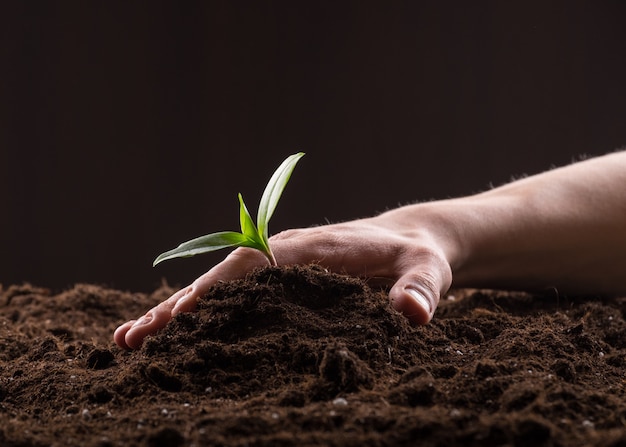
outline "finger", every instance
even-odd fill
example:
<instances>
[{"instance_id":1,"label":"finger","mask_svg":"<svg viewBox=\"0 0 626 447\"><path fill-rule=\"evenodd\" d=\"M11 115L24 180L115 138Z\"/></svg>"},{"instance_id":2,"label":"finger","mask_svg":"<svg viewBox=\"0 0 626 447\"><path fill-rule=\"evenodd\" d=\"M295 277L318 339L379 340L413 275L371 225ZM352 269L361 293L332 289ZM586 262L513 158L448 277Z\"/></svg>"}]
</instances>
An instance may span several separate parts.
<instances>
[{"instance_id":1,"label":"finger","mask_svg":"<svg viewBox=\"0 0 626 447\"><path fill-rule=\"evenodd\" d=\"M126 342L125 339L126 334L131 327L137 320L130 320L117 328L114 333L114 340L117 345L124 349L131 349Z\"/></svg>"},{"instance_id":2,"label":"finger","mask_svg":"<svg viewBox=\"0 0 626 447\"><path fill-rule=\"evenodd\" d=\"M183 289L172 296L149 311L143 316L131 324L124 335L124 342L130 349L138 349L141 345L146 336L151 335L166 326L172 317L172 310L178 300L183 297L192 292L188 289Z\"/></svg>"},{"instance_id":3,"label":"finger","mask_svg":"<svg viewBox=\"0 0 626 447\"><path fill-rule=\"evenodd\" d=\"M168 298L168 299L152 309L142 317L136 320L131 320L118 327L114 334L114 340L118 345L124 349L135 349L139 346L145 337L145 333L153 330L156 331L163 320L168 318L168 314L171 314L171 310L179 299L181 299L189 291L189 287L180 290Z\"/></svg>"},{"instance_id":4,"label":"finger","mask_svg":"<svg viewBox=\"0 0 626 447\"><path fill-rule=\"evenodd\" d=\"M138 349L147 335L152 335L165 326L177 313L194 311L198 299L208 293L209 289L219 281L225 281L240 278L255 267L268 264L266 258L255 250L241 248L234 251L223 261L193 282L190 286L180 290L166 300L150 310L142 317L137 320L132 320L118 327L114 334L114 340L121 347L125 349Z\"/></svg>"},{"instance_id":5,"label":"finger","mask_svg":"<svg viewBox=\"0 0 626 447\"><path fill-rule=\"evenodd\" d=\"M249 272L258 267L263 266L268 264L267 259L256 250L245 248L240 248L230 253L222 262L216 265L206 273L194 281L186 294L176 301L172 310L172 317L182 312L188 312L194 310L198 299L208 293L211 287L221 281L228 281L242 278Z\"/></svg>"},{"instance_id":6,"label":"finger","mask_svg":"<svg viewBox=\"0 0 626 447\"><path fill-rule=\"evenodd\" d=\"M430 262L419 263L402 275L390 290L389 296L393 307L405 315L413 324L426 324L432 319L441 297L450 287L452 280L452 275L450 267L445 261L436 259Z\"/></svg>"}]
</instances>

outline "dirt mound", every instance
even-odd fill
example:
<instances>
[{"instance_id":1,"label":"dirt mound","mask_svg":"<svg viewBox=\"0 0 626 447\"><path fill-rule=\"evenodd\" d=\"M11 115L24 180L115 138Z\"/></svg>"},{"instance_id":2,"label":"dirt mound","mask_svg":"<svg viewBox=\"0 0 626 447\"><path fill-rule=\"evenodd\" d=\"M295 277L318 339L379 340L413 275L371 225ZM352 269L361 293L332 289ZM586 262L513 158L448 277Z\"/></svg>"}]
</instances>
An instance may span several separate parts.
<instances>
[{"instance_id":1,"label":"dirt mound","mask_svg":"<svg viewBox=\"0 0 626 447\"><path fill-rule=\"evenodd\" d=\"M148 340L141 352L145 361L142 371L165 388L175 387L199 394L210 388L213 395L226 398L240 398L253 395L299 394L301 403L331 399L341 393L370 389L381 375L390 375L410 365L404 355L410 345L411 331L405 318L391 310L382 294L369 293L364 284L354 279L337 277L318 268L306 269L297 267L287 270L272 268L261 271L247 280L220 285L199 303L199 312L180 316L160 334ZM171 381L172 371L178 379Z\"/></svg>"}]
</instances>

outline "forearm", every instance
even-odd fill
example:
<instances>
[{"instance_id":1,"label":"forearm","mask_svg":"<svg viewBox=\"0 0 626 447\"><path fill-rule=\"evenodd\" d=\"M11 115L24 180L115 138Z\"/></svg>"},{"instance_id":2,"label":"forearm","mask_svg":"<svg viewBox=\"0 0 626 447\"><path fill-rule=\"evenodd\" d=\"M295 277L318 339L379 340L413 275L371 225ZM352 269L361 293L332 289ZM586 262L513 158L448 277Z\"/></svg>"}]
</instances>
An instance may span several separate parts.
<instances>
[{"instance_id":1,"label":"forearm","mask_svg":"<svg viewBox=\"0 0 626 447\"><path fill-rule=\"evenodd\" d=\"M574 164L521 180L474 196L407 207L406 212L414 215L415 221L427 222L428 231L436 237L445 251L453 272L453 286L539 290L553 288L563 292L582 293L626 293L626 153L622 152Z\"/></svg>"}]
</instances>

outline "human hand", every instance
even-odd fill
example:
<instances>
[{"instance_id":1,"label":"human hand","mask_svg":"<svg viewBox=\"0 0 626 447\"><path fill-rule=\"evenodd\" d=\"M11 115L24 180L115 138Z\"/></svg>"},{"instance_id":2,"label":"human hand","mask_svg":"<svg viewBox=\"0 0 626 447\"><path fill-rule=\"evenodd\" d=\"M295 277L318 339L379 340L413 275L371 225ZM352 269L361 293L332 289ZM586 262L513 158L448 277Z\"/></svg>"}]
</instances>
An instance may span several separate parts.
<instances>
[{"instance_id":1,"label":"human hand","mask_svg":"<svg viewBox=\"0 0 626 447\"><path fill-rule=\"evenodd\" d=\"M373 283L392 284L389 294L392 306L416 324L424 324L430 321L439 302L440 296L448 290L452 281L450 262L436 231L430 231L428 225L418 227L415 220L400 209L377 217L304 229L288 230L273 236L270 240L278 265L318 263L331 271L364 278ZM140 347L145 337L155 333L166 325L176 314L194 310L198 299L207 293L211 286L218 282L241 278L254 269L268 264L267 259L257 251L249 248L237 248L222 261L192 283L152 309L139 319L130 321L122 325L115 331L114 339L119 346L126 349L136 349Z\"/></svg>"}]
</instances>

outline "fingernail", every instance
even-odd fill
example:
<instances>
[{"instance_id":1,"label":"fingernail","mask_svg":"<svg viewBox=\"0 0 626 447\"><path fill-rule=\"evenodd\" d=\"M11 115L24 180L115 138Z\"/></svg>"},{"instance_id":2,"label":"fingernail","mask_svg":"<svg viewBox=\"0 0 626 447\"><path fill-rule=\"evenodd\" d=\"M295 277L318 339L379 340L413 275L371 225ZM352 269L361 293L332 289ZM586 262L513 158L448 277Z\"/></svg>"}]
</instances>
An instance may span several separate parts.
<instances>
[{"instance_id":1,"label":"fingernail","mask_svg":"<svg viewBox=\"0 0 626 447\"><path fill-rule=\"evenodd\" d=\"M405 288L405 290L420 306L426 310L430 316L432 314L432 310L430 301L424 296L415 289L411 288Z\"/></svg>"},{"instance_id":2,"label":"fingernail","mask_svg":"<svg viewBox=\"0 0 626 447\"><path fill-rule=\"evenodd\" d=\"M133 328L145 325L151 322L153 319L152 315L144 315L135 322L132 326Z\"/></svg>"}]
</instances>

